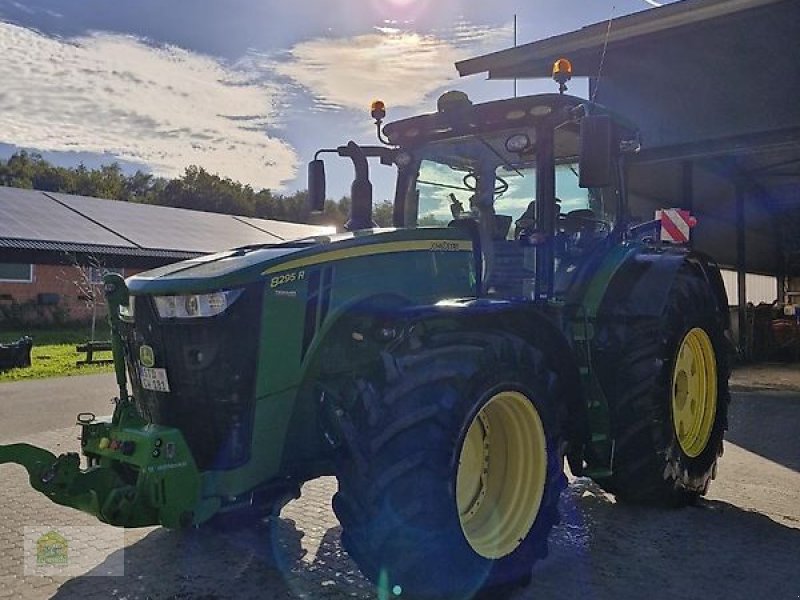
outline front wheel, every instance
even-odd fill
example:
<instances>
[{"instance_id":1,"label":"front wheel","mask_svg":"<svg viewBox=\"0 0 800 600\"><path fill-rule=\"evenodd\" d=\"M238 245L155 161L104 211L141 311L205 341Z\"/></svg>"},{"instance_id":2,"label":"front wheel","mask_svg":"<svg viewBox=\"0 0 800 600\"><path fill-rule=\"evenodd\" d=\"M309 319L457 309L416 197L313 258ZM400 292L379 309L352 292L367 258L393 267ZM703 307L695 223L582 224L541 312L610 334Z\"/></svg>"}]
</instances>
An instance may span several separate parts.
<instances>
[{"instance_id":1,"label":"front wheel","mask_svg":"<svg viewBox=\"0 0 800 600\"><path fill-rule=\"evenodd\" d=\"M343 544L365 574L388 594L427 598L470 598L480 591L491 590L492 597L528 581L533 563L547 554L547 537L557 518L557 499L566 482L559 453L560 412L554 403L559 384L541 352L506 334L481 332L438 335L425 340L423 349L385 356L380 371L356 381L356 400L343 422L347 449L339 458L339 490L334 499L334 509L343 527Z\"/></svg>"}]
</instances>

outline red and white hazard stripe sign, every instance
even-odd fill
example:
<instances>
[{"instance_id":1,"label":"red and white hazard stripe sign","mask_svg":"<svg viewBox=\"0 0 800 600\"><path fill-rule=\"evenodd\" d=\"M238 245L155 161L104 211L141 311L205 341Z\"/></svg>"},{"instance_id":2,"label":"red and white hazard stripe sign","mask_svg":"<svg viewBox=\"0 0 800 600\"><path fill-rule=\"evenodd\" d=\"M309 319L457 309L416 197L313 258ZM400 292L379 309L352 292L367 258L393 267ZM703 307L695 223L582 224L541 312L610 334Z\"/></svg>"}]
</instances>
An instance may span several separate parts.
<instances>
[{"instance_id":1,"label":"red and white hazard stripe sign","mask_svg":"<svg viewBox=\"0 0 800 600\"><path fill-rule=\"evenodd\" d=\"M685 243L689 241L690 237L690 231L697 223L697 219L691 215L689 211L681 209L670 208L656 211L655 218L660 221L661 227L661 241L680 243Z\"/></svg>"}]
</instances>

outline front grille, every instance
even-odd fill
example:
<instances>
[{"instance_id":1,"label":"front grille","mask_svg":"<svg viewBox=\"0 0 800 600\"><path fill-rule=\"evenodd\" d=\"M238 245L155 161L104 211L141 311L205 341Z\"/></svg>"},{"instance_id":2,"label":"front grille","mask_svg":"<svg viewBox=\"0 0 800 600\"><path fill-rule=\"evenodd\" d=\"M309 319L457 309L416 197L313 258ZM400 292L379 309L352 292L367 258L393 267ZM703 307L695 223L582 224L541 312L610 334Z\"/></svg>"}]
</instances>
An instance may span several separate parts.
<instances>
[{"instance_id":1,"label":"front grille","mask_svg":"<svg viewBox=\"0 0 800 600\"><path fill-rule=\"evenodd\" d=\"M251 438L263 285L247 287L237 300L223 314L208 318L159 320L150 296L136 297L135 324L126 334L127 357L137 409L150 423L180 428L200 469L231 469L248 461ZM166 367L170 391L165 393L143 389L139 380L139 349L145 343L153 348L157 367Z\"/></svg>"}]
</instances>

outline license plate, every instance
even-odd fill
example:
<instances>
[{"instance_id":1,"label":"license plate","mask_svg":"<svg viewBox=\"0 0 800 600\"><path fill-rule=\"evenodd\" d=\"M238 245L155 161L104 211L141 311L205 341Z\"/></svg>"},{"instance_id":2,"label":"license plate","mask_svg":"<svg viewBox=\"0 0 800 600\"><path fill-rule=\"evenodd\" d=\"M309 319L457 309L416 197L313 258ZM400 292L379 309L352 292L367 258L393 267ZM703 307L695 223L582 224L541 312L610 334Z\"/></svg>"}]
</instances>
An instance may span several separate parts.
<instances>
[{"instance_id":1,"label":"license plate","mask_svg":"<svg viewBox=\"0 0 800 600\"><path fill-rule=\"evenodd\" d=\"M141 384L144 389L160 392L170 392L166 369L162 368L150 368L142 366L139 367Z\"/></svg>"}]
</instances>

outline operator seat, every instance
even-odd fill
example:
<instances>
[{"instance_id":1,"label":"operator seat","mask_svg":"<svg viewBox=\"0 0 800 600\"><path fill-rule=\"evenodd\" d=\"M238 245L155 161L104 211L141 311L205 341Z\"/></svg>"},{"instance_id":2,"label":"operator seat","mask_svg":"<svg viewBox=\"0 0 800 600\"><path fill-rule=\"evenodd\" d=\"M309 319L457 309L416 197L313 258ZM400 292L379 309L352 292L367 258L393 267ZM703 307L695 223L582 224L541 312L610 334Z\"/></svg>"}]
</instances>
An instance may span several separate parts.
<instances>
[{"instance_id":1,"label":"operator seat","mask_svg":"<svg viewBox=\"0 0 800 600\"><path fill-rule=\"evenodd\" d=\"M608 225L603 221L599 220L591 209L576 209L559 218L559 232L566 237L567 253L573 256L580 256L591 250L599 242L606 239L608 232Z\"/></svg>"}]
</instances>

